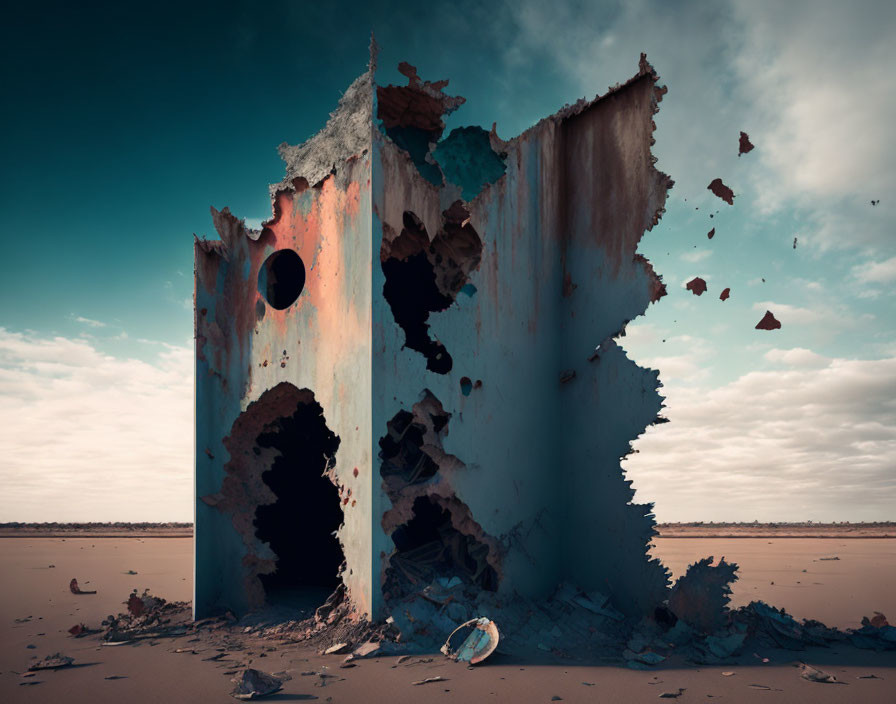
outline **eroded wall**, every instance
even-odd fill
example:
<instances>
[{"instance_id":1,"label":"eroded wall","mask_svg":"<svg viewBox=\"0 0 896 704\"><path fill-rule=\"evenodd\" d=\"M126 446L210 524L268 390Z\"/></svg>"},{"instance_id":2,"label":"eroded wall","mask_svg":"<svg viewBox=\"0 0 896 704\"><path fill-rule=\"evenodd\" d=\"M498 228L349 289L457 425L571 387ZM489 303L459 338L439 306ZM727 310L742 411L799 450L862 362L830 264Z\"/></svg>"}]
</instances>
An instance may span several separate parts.
<instances>
[{"instance_id":1,"label":"eroded wall","mask_svg":"<svg viewBox=\"0 0 896 704\"><path fill-rule=\"evenodd\" d=\"M266 393L284 382L312 395L322 409L327 428L338 437L338 448L327 472L337 489L345 521L338 534L347 565L343 578L359 616L371 613L370 528L371 463L370 230L370 157L360 154L341 163L338 175L326 175L314 186L299 177L274 189L274 214L260 232L248 231L240 220L227 212L212 212L221 242L196 241L196 591L194 605L197 616L228 608L238 613L263 605L265 594L257 575L272 571L275 554L256 536L253 524L256 504L272 502L260 474L270 466L270 458L256 450L257 427L247 431L237 420ZM265 289L264 261L280 249L297 252L305 267L304 288L294 303L281 310L272 306L258 288ZM288 396L282 412L273 408L261 422L261 427L295 411L295 400ZM308 535L295 534L296 542L308 539Z\"/></svg>"},{"instance_id":2,"label":"eroded wall","mask_svg":"<svg viewBox=\"0 0 896 704\"><path fill-rule=\"evenodd\" d=\"M613 339L665 292L661 281L636 250L640 239L659 219L671 180L655 169L651 150L654 114L664 91L643 56L636 77L599 98L567 107L508 142L475 126L445 132L444 117L464 101L445 92L447 81L425 82L405 63L408 86L375 86L372 69L349 88L324 130L303 146L281 146L288 177L272 189L274 217L255 233L227 212L213 213L221 242L196 241L197 423L196 612L225 608L244 611L265 601L259 575L272 571L274 555L252 530L254 510L272 500L260 479L276 458L253 439L277 413L253 404L288 382L282 398L294 405L312 394L339 445L326 473L337 487L345 521L339 533L347 565L343 577L355 615L382 618L424 580L453 575L475 588L538 599L547 597L561 580L608 593L619 609L642 614L666 598L667 572L646 554L654 523L650 506L632 504L633 492L619 464L632 442L661 411L657 374L630 361ZM268 256L283 248L298 252L308 277L298 301L278 311L259 291L269 285ZM245 437L232 437L234 427L252 427Z\"/></svg>"},{"instance_id":3,"label":"eroded wall","mask_svg":"<svg viewBox=\"0 0 896 704\"><path fill-rule=\"evenodd\" d=\"M420 220L432 239L443 230L452 208L462 207L482 243L480 259L451 305L428 316L428 334L451 355L451 369L438 374L427 368L426 356L406 345L407 337L380 292L388 282L383 267L373 267L373 436L384 433L390 418L428 397L436 398L451 418L440 447L454 459L422 485L381 494L373 513L386 515L373 541L381 575L388 572L396 514L409 515L409 503L425 493L458 501L476 522L473 532L496 545L500 592L543 598L562 580L609 592L621 609L635 614L665 599L667 572L658 562L647 559L647 544L654 529L650 506L632 504L633 492L620 467L620 459L661 408L656 372L637 367L611 339L665 292L648 262L635 252L640 238L659 219L671 180L655 169L651 151L654 112L664 91L643 56L638 75L601 98L569 107L508 142L458 130L434 147L428 161L442 165L442 184L394 139L386 118L374 135L373 176L373 232L389 247L399 241L407 211ZM439 126L427 115L426 128L431 132Z\"/></svg>"}]
</instances>

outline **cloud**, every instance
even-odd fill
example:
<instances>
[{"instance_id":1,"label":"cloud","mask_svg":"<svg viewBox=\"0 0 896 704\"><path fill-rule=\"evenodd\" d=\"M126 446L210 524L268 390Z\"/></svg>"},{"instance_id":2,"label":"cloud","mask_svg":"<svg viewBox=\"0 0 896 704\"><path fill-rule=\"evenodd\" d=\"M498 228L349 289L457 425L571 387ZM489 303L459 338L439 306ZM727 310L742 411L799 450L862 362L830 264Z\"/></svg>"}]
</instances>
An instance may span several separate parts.
<instances>
[{"instance_id":1,"label":"cloud","mask_svg":"<svg viewBox=\"0 0 896 704\"><path fill-rule=\"evenodd\" d=\"M751 372L722 387L710 390L680 386L666 389L668 423L652 427L634 444L638 452L624 462L637 490L637 501L656 501L656 514L660 521L695 520L769 521L774 520L891 520L896 497L896 357L870 361L822 358L804 349L770 350L765 359L783 364L787 368Z\"/></svg>"},{"instance_id":2,"label":"cloud","mask_svg":"<svg viewBox=\"0 0 896 704\"><path fill-rule=\"evenodd\" d=\"M0 486L0 521L192 520L192 352L189 347L163 346L154 363L105 355L86 340L61 337L43 338L32 332L19 333L0 328L0 425L5 429L0 438Z\"/></svg>"},{"instance_id":3,"label":"cloud","mask_svg":"<svg viewBox=\"0 0 896 704\"><path fill-rule=\"evenodd\" d=\"M887 79L884 67L890 64L896 4L879 0L857 0L851 3L811 0L700 3L693 1L632 0L618 4L540 3L533 0L518 0L508 11L515 35L505 58L506 71L520 70L519 63L525 60L550 65L584 94L631 75L639 51L645 51L669 88L656 120L658 166L676 179L675 193L697 199L711 179L721 175L740 197L739 208L752 205L757 218L787 211L802 221L798 241L816 252L859 247L871 252L891 246L891 224L896 217L896 200L885 196L896 191L896 140L891 139L891 117L896 111L896 82ZM738 131L747 131L757 149L739 159L736 154ZM871 199L882 201L872 208Z\"/></svg>"},{"instance_id":4,"label":"cloud","mask_svg":"<svg viewBox=\"0 0 896 704\"><path fill-rule=\"evenodd\" d=\"M882 262L870 261L863 263L852 268L851 273L852 277L860 283L867 284L884 284L896 282L896 255Z\"/></svg>"},{"instance_id":5,"label":"cloud","mask_svg":"<svg viewBox=\"0 0 896 704\"><path fill-rule=\"evenodd\" d=\"M821 331L840 330L856 327L859 323L873 320L874 316L869 313L856 314L844 305L810 308L771 301L759 301L752 304L752 309L758 313L762 313L767 310L771 311L783 325L787 324L811 327Z\"/></svg>"},{"instance_id":6,"label":"cloud","mask_svg":"<svg viewBox=\"0 0 896 704\"><path fill-rule=\"evenodd\" d=\"M106 327L106 323L99 321L80 316L72 318L76 321L75 322L83 324L93 328Z\"/></svg>"},{"instance_id":7,"label":"cloud","mask_svg":"<svg viewBox=\"0 0 896 704\"><path fill-rule=\"evenodd\" d=\"M685 261L691 263L698 263L712 256L712 250L693 250L680 255L680 258Z\"/></svg>"},{"instance_id":8,"label":"cloud","mask_svg":"<svg viewBox=\"0 0 896 704\"><path fill-rule=\"evenodd\" d=\"M784 364L790 366L804 368L815 368L827 366L830 360L805 348L793 348L785 350L774 348L765 352L764 357L767 361L777 364Z\"/></svg>"}]
</instances>

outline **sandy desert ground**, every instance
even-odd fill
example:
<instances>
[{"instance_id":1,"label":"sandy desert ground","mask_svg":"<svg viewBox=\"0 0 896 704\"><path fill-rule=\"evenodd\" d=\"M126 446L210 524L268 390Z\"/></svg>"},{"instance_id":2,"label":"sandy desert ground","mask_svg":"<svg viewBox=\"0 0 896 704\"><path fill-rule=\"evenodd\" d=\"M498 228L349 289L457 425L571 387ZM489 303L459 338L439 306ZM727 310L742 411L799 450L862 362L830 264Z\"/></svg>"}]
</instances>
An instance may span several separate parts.
<instances>
[{"instance_id":1,"label":"sandy desert ground","mask_svg":"<svg viewBox=\"0 0 896 704\"><path fill-rule=\"evenodd\" d=\"M497 654L476 669L448 661L438 653L398 663L398 657L367 658L351 669L340 669L341 656L323 656L305 646L285 646L249 637L243 651L219 651L220 641L189 635L116 647L101 647L98 635L74 639L66 631L79 621L96 628L105 616L125 610L123 603L132 589L147 589L170 600L189 600L191 591L192 542L184 538L25 538L0 538L0 629L0 702L136 702L232 702L230 674L240 665L292 675L282 691L267 701L376 702L654 702L664 693L680 693L677 702L896 702L896 653L875 653L846 646L800 652L771 650L755 654L770 661L765 664L751 652L723 666L693 666L673 658L651 671L633 671L617 663L586 664L561 661L525 662ZM800 617L813 617L839 627L858 626L861 616L877 611L896 615L896 539L657 538L653 549L677 577L692 560L708 555L723 556L741 565L741 579L734 585L734 606L759 597ZM22 677L31 663L57 650L75 658L76 666ZM815 683L801 679L793 663L804 661L835 675L843 685ZM73 596L67 586L75 576L83 589L97 589L97 595ZM416 687L412 682L437 675L446 679Z\"/></svg>"}]
</instances>

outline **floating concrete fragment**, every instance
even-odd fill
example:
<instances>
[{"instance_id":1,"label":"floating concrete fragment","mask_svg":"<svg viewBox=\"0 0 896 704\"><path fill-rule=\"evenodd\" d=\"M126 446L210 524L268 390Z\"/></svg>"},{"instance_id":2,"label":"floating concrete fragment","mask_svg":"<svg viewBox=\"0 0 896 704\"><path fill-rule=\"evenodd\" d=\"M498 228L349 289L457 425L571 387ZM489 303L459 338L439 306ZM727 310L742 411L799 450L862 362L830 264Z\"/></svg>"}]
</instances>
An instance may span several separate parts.
<instances>
[{"instance_id":1,"label":"floating concrete fragment","mask_svg":"<svg viewBox=\"0 0 896 704\"><path fill-rule=\"evenodd\" d=\"M710 239L710 240L714 237L715 233L715 228L712 228L707 234L708 239Z\"/></svg>"},{"instance_id":2,"label":"floating concrete fragment","mask_svg":"<svg viewBox=\"0 0 896 704\"><path fill-rule=\"evenodd\" d=\"M59 652L45 657L36 663L29 666L27 670L33 671L64 668L70 666L74 663L74 658L63 655Z\"/></svg>"},{"instance_id":3,"label":"floating concrete fragment","mask_svg":"<svg viewBox=\"0 0 896 704\"><path fill-rule=\"evenodd\" d=\"M730 288L726 287L721 293L719 298L723 301L727 300L730 296Z\"/></svg>"},{"instance_id":4,"label":"floating concrete fragment","mask_svg":"<svg viewBox=\"0 0 896 704\"><path fill-rule=\"evenodd\" d=\"M283 681L271 675L249 667L239 675L231 680L236 686L230 695L240 700L255 700L273 694L281 690Z\"/></svg>"},{"instance_id":5,"label":"floating concrete fragment","mask_svg":"<svg viewBox=\"0 0 896 704\"><path fill-rule=\"evenodd\" d=\"M747 133L741 131L739 137L739 146L738 157L753 150L754 146L751 142Z\"/></svg>"},{"instance_id":6,"label":"floating concrete fragment","mask_svg":"<svg viewBox=\"0 0 896 704\"><path fill-rule=\"evenodd\" d=\"M733 205L733 200L735 196L734 192L722 182L721 178L716 178L711 182L707 188L715 195L730 205Z\"/></svg>"},{"instance_id":7,"label":"floating concrete fragment","mask_svg":"<svg viewBox=\"0 0 896 704\"><path fill-rule=\"evenodd\" d=\"M765 315L755 327L755 329L766 330L773 330L781 328L781 324L770 311L766 311Z\"/></svg>"},{"instance_id":8,"label":"floating concrete fragment","mask_svg":"<svg viewBox=\"0 0 896 704\"><path fill-rule=\"evenodd\" d=\"M692 292L694 295L699 296L703 294L707 289L707 285L704 279L700 277L696 277L687 283L686 289Z\"/></svg>"},{"instance_id":9,"label":"floating concrete fragment","mask_svg":"<svg viewBox=\"0 0 896 704\"><path fill-rule=\"evenodd\" d=\"M78 595L88 595L97 593L95 590L91 591L81 589L76 578L72 578L69 586L71 593Z\"/></svg>"},{"instance_id":10,"label":"floating concrete fragment","mask_svg":"<svg viewBox=\"0 0 896 704\"><path fill-rule=\"evenodd\" d=\"M477 664L481 662L494 652L497 647L500 638L496 623L485 617L480 617L466 622L452 632L441 649L442 653L455 660L472 664Z\"/></svg>"}]
</instances>

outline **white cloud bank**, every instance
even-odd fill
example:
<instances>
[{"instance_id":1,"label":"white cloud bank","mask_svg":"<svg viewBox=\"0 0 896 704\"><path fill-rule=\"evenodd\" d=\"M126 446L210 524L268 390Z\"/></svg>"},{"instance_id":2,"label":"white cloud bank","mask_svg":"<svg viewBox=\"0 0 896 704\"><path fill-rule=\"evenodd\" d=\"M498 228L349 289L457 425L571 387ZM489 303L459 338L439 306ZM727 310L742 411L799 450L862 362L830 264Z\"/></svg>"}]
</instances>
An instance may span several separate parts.
<instances>
[{"instance_id":1,"label":"white cloud bank","mask_svg":"<svg viewBox=\"0 0 896 704\"><path fill-rule=\"evenodd\" d=\"M816 251L860 248L870 254L892 247L892 223L896 215L896 201L890 196L896 189L896 140L892 139L892 117L896 112L896 84L885 70L891 63L896 3L879 0L857 0L847 3L830 0L728 0L721 2L633 0L623 3L548 3L518 0L507 5L515 32L504 59L509 70L531 53L559 68L584 94L632 75L639 51L645 51L669 89L657 118L657 165L676 181L674 196L705 195L707 182L720 175L740 196L749 188L755 193L757 216L797 212L804 224L798 240ZM739 160L736 155L738 131L747 131L757 149Z\"/></svg>"},{"instance_id":2,"label":"white cloud bank","mask_svg":"<svg viewBox=\"0 0 896 704\"><path fill-rule=\"evenodd\" d=\"M656 515L662 521L715 520L743 521L760 520L892 520L896 497L896 358L867 361L823 358L806 349L768 351L764 357L776 369L750 372L731 383L711 390L680 386L668 390L666 415L672 422L652 427L634 444L638 451L624 463L637 491L637 501L656 501Z\"/></svg>"},{"instance_id":3,"label":"white cloud bank","mask_svg":"<svg viewBox=\"0 0 896 704\"><path fill-rule=\"evenodd\" d=\"M58 337L48 339L0 329L0 478L0 521L147 521L192 520L192 349L166 346L154 364L104 355L87 340Z\"/></svg>"}]
</instances>

